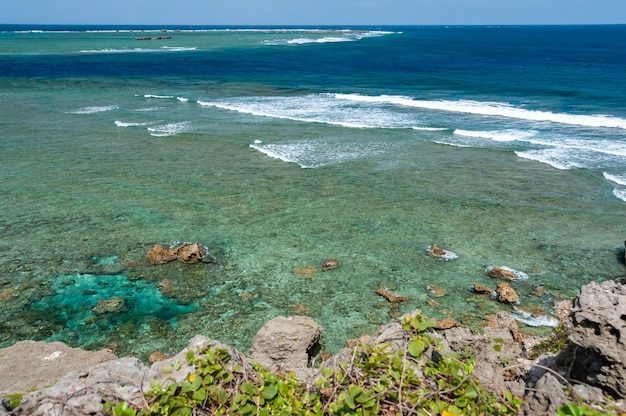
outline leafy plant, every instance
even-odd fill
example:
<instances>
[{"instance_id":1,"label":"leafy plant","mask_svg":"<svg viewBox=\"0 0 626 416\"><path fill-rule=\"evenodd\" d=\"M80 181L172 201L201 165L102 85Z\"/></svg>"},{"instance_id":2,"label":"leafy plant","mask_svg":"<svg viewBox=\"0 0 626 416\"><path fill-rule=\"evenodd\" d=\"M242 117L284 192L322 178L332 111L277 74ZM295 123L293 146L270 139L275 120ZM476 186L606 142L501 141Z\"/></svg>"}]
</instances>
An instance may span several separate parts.
<instances>
[{"instance_id":1,"label":"leafy plant","mask_svg":"<svg viewBox=\"0 0 626 416\"><path fill-rule=\"evenodd\" d=\"M212 348L196 353L188 352L186 362L195 368L184 381L163 386L155 382L147 394L145 406L134 407L126 403L112 403L108 405L108 413L118 416L176 415L181 416L201 414L230 415L417 415L425 416L436 415L448 416L461 415L514 415L520 412L522 402L508 391L493 392L486 390L474 372L474 358L444 352L433 330L434 321L417 314L401 318L407 341L401 349L391 343L376 345L363 344L353 348L350 359L331 367L322 367L314 386L305 386L296 379L293 373L274 373L258 365L246 368L232 364L228 351ZM579 404L570 404L559 409L560 416L600 415L595 409Z\"/></svg>"}]
</instances>

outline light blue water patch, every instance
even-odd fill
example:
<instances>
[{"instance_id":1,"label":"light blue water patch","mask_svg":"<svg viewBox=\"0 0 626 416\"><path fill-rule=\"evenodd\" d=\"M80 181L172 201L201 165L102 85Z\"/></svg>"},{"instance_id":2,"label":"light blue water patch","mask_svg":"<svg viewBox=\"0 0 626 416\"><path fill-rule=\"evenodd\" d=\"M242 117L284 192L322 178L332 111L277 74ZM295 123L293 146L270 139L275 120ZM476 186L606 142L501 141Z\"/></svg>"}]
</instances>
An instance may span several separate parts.
<instances>
[{"instance_id":1,"label":"light blue water patch","mask_svg":"<svg viewBox=\"0 0 626 416\"><path fill-rule=\"evenodd\" d=\"M150 332L150 325L162 326L165 322L167 327L173 329L177 327L176 317L181 314L193 312L199 307L196 303L185 305L173 298L165 297L156 286L141 280L130 280L124 275L108 275L77 274L75 275L59 275L50 286L55 293L35 303L35 308L41 311L48 320L54 320L56 325L64 325L65 329L51 337L64 341L75 331L79 331L84 342L97 340L98 336L109 331L118 332L122 327L125 331L142 333ZM106 313L97 309L98 302L111 299L123 299L123 307Z\"/></svg>"},{"instance_id":2,"label":"light blue water patch","mask_svg":"<svg viewBox=\"0 0 626 416\"><path fill-rule=\"evenodd\" d=\"M115 265L115 261L118 259L118 255L110 255L112 256L104 257L93 257L93 261L97 264L102 265Z\"/></svg>"}]
</instances>

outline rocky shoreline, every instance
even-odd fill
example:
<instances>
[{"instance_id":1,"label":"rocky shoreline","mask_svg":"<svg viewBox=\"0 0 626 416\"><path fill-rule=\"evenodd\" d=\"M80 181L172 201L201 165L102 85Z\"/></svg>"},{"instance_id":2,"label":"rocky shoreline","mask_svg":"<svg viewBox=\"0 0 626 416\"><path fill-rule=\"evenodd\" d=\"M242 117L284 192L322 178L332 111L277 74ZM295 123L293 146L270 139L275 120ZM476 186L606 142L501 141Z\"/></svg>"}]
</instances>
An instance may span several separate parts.
<instances>
[{"instance_id":1,"label":"rocky shoreline","mask_svg":"<svg viewBox=\"0 0 626 416\"><path fill-rule=\"evenodd\" d=\"M51 343L23 341L0 351L0 397L5 397L0 408L0 415L103 414L103 403L124 401L141 405L142 391L147 391L152 381L162 383L184 380L193 369L186 364L186 351L204 351L209 346L227 349L234 361L249 366L257 362L277 372L292 371L301 382L311 386L323 368L336 366L349 359L357 344L379 345L387 342L395 348L405 348L409 338L398 318L381 326L374 334L350 341L348 346L333 357L312 356L323 328L308 316L276 317L259 329L249 353L245 354L202 335L195 336L186 348L174 357L161 357L149 367L134 357L118 358L109 350L90 352L68 347L60 342ZM487 320L482 331L455 326L432 333L442 341L445 350L476 358L475 372L488 390L497 391L505 389L524 401L523 415L554 414L558 408L571 400L572 395L588 403L603 404L609 403L626 413L626 285L626 277L614 281L594 282L582 287L573 301L562 301L554 309L569 340L552 353L557 341L523 334L513 316L501 311ZM20 406L13 408L8 398L23 395ZM538 355L542 346L548 351Z\"/></svg>"}]
</instances>

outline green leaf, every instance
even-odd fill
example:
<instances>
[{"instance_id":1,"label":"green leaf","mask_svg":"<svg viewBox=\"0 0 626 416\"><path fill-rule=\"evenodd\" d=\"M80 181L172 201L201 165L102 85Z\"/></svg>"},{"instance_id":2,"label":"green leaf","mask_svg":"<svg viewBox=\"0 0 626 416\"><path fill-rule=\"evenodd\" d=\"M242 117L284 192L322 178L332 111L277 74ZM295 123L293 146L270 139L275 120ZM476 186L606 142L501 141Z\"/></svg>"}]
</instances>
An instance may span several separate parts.
<instances>
[{"instance_id":1,"label":"green leaf","mask_svg":"<svg viewBox=\"0 0 626 416\"><path fill-rule=\"evenodd\" d=\"M262 394L265 399L270 400L275 397L278 392L278 388L275 384L270 384L265 386L263 391Z\"/></svg>"},{"instance_id":2,"label":"green leaf","mask_svg":"<svg viewBox=\"0 0 626 416\"><path fill-rule=\"evenodd\" d=\"M361 387L354 385L350 385L348 391L350 397L355 398L363 392L363 390Z\"/></svg>"},{"instance_id":3,"label":"green leaf","mask_svg":"<svg viewBox=\"0 0 626 416\"><path fill-rule=\"evenodd\" d=\"M183 381L181 384L181 393L185 393L194 390L192 383L191 383L187 381Z\"/></svg>"},{"instance_id":4,"label":"green leaf","mask_svg":"<svg viewBox=\"0 0 626 416\"><path fill-rule=\"evenodd\" d=\"M250 395L258 395L259 391L257 387L252 383L248 381L241 384L240 389L241 392Z\"/></svg>"},{"instance_id":5,"label":"green leaf","mask_svg":"<svg viewBox=\"0 0 626 416\"><path fill-rule=\"evenodd\" d=\"M423 352L425 348L425 346L424 342L420 339L415 339L409 343L408 346L408 352L414 357L419 357Z\"/></svg>"},{"instance_id":6,"label":"green leaf","mask_svg":"<svg viewBox=\"0 0 626 416\"><path fill-rule=\"evenodd\" d=\"M207 392L205 388L203 387L194 392L192 396L193 400L194 400L197 402L204 402L206 398L207 394Z\"/></svg>"}]
</instances>

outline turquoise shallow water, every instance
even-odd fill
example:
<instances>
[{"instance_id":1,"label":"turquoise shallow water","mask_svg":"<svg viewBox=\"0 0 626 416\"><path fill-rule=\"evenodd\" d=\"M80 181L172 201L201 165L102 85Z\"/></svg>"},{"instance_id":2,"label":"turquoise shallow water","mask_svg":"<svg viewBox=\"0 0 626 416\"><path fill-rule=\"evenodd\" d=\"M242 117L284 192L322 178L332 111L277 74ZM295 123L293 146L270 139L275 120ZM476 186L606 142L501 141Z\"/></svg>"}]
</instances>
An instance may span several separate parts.
<instances>
[{"instance_id":1,"label":"turquoise shallow water","mask_svg":"<svg viewBox=\"0 0 626 416\"><path fill-rule=\"evenodd\" d=\"M343 82L342 92L361 93L377 74L337 70L336 77L328 79L324 59L317 78L309 65L299 73L287 64L284 74L258 67L253 77L235 65L223 74L188 74L192 67L211 64L216 49L255 61L309 56L323 51L328 54L366 53L372 42L389 42L391 51L398 46L390 35L349 42L324 42L302 51L303 40L287 50L268 44L261 33L233 32L212 48L201 49L208 39L179 44L199 49L189 52L121 53L66 53L67 41L38 57L5 52L0 62L36 60L38 71L49 64L51 75L27 74L0 77L0 127L0 307L6 319L0 324L0 345L6 346L22 339L62 340L74 346L97 348L116 343L120 355L134 354L145 358L153 351L176 352L199 332L246 350L259 327L273 316L306 313L324 326L324 347L334 353L349 339L368 333L394 316L418 308L437 318L452 317L468 325L478 325L484 315L513 308L469 291L473 282L496 286L485 269L498 264L528 273L529 279L511 283L521 296L521 305L550 313L554 301L574 296L581 284L623 275L624 203L615 193L620 184L606 179L605 172L621 178L620 159L604 160L583 153L561 154L559 162L576 162L582 166L556 169L555 144L544 147L521 140L487 139L484 131L535 134L534 140L600 140L620 146L624 137L619 128L569 127L559 123L400 107L385 103L374 106L332 101L327 94ZM216 263L148 265L143 256L154 245L197 241L206 246L216 257ZM445 90L435 81L428 87L451 100L463 94L461 76L451 73ZM92 310L100 299L124 298L125 311L97 316ZM395 310L374 291L382 285L410 299ZM425 248L435 243L460 255L457 260L445 261L429 256ZM557 93L549 99L528 93L526 100L545 101L553 114L562 114L583 98L556 109ZM150 67L159 61L165 75L116 74L143 65ZM624 106L594 103L590 113L623 116ZM103 39L80 40L94 49L121 48L110 44L110 33ZM484 132L469 147L454 129ZM272 42L303 38L303 33L272 32ZM323 260L340 259L342 267L322 273ZM88 61L95 54L106 68L94 71ZM294 272L308 265L317 269L311 278ZM444 287L447 295L437 298L428 286ZM545 151L539 160L518 154ZM389 93L398 94L399 84L389 83ZM189 66L177 54L188 54Z\"/></svg>"}]
</instances>

